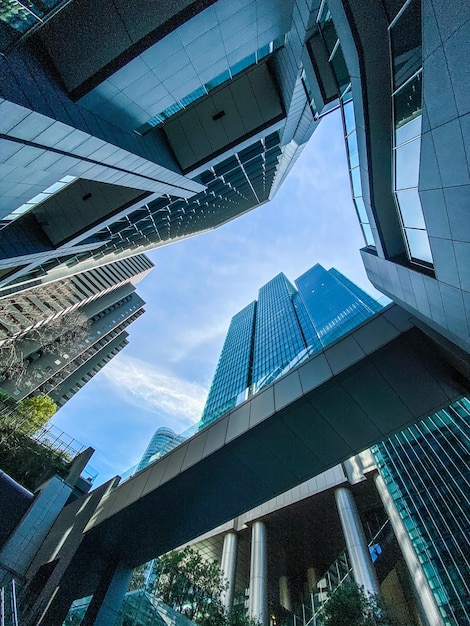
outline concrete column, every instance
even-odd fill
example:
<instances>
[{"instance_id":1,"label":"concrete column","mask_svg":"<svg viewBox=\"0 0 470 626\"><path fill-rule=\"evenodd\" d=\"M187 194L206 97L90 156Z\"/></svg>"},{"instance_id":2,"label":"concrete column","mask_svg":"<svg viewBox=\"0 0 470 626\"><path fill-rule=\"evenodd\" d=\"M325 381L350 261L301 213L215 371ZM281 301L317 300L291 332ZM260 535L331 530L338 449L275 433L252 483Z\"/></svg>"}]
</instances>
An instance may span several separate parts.
<instances>
[{"instance_id":1,"label":"concrete column","mask_svg":"<svg viewBox=\"0 0 470 626\"><path fill-rule=\"evenodd\" d=\"M288 577L286 576L281 576L279 579L279 601L280 605L288 611L292 613L292 605L291 594Z\"/></svg>"},{"instance_id":2,"label":"concrete column","mask_svg":"<svg viewBox=\"0 0 470 626\"><path fill-rule=\"evenodd\" d=\"M110 564L104 572L102 576L82 621L82 626L114 626L117 620L118 614L131 579L133 570L120 563L118 564Z\"/></svg>"},{"instance_id":3,"label":"concrete column","mask_svg":"<svg viewBox=\"0 0 470 626\"><path fill-rule=\"evenodd\" d=\"M266 527L263 521L255 521L252 526L250 577L249 616L259 621L262 626L268 626L267 580L267 560Z\"/></svg>"},{"instance_id":4,"label":"concrete column","mask_svg":"<svg viewBox=\"0 0 470 626\"><path fill-rule=\"evenodd\" d=\"M362 526L352 493L347 487L340 487L335 490L335 496L338 510L349 557L351 562L354 578L357 584L364 587L365 591L372 594L378 594L380 590L375 570L372 562Z\"/></svg>"},{"instance_id":5,"label":"concrete column","mask_svg":"<svg viewBox=\"0 0 470 626\"><path fill-rule=\"evenodd\" d=\"M411 578L419 608L422 616L427 626L443 626L443 622L427 579L414 549L401 517L390 493L381 475L377 473L374 478L379 495L389 518Z\"/></svg>"},{"instance_id":6,"label":"concrete column","mask_svg":"<svg viewBox=\"0 0 470 626\"><path fill-rule=\"evenodd\" d=\"M227 613L232 609L235 584L235 578L237 558L238 536L236 532L231 531L225 534L224 538L221 562L221 569L223 577L227 583L227 588L222 594L221 600L225 611Z\"/></svg>"}]
</instances>

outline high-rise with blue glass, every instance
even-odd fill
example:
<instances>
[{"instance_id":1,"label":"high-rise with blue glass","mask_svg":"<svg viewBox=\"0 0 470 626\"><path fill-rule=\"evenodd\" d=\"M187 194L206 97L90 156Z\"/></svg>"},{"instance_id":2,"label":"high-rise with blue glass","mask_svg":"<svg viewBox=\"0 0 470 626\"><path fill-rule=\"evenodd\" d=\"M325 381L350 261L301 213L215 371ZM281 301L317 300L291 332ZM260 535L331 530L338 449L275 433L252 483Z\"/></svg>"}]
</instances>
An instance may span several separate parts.
<instances>
[{"instance_id":1,"label":"high-rise with blue glass","mask_svg":"<svg viewBox=\"0 0 470 626\"><path fill-rule=\"evenodd\" d=\"M397 510L431 589L443 623L447 626L470 624L470 467L469 463L470 445L470 402L467 397L462 400L428 417L415 425L393 436L374 447L373 451L382 480L376 481L380 494L386 487Z\"/></svg>"},{"instance_id":2,"label":"high-rise with blue glass","mask_svg":"<svg viewBox=\"0 0 470 626\"><path fill-rule=\"evenodd\" d=\"M295 280L295 287L282 272L260 288L258 300L251 303L232 318L201 421L202 428L225 413L239 402L254 394L287 371L332 342L380 309L380 304L335 269L325 270L321 265L317 264Z\"/></svg>"}]
</instances>

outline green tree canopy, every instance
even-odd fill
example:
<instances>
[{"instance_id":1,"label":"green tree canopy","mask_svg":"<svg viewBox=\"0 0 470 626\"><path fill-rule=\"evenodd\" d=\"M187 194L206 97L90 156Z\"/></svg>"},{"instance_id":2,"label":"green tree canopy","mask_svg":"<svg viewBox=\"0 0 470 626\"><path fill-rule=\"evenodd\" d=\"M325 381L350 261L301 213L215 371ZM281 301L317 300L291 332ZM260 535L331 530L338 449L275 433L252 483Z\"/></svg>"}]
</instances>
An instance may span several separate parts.
<instances>
[{"instance_id":1,"label":"green tree canopy","mask_svg":"<svg viewBox=\"0 0 470 626\"><path fill-rule=\"evenodd\" d=\"M323 626L388 626L389 623L380 599L376 596L368 594L353 581L347 581L335 590L329 597L322 610L319 623Z\"/></svg>"},{"instance_id":2,"label":"green tree canopy","mask_svg":"<svg viewBox=\"0 0 470 626\"><path fill-rule=\"evenodd\" d=\"M183 550L169 553L155 560L154 567L155 578L152 589L146 588L164 603L173 608L201 626L260 626L258 622L246 616L244 612L236 611L225 614L221 599L221 593L227 588L218 563L214 561L206 561L196 549L188 547ZM143 585L145 565L134 570L134 575L130 585L130 589L136 589Z\"/></svg>"},{"instance_id":3,"label":"green tree canopy","mask_svg":"<svg viewBox=\"0 0 470 626\"><path fill-rule=\"evenodd\" d=\"M18 403L18 411L24 419L25 426L24 427L25 431L33 433L46 424L55 413L57 410L57 405L48 395L38 395L26 399Z\"/></svg>"}]
</instances>

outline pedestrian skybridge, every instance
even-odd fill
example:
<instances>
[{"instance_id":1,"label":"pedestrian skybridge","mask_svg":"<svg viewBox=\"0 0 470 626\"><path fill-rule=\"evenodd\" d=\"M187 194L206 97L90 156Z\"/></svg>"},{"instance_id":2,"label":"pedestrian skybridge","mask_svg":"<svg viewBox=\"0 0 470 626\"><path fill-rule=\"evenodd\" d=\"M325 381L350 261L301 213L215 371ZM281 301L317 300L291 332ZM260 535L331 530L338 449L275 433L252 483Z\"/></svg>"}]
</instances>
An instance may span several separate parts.
<instances>
[{"instance_id":1,"label":"pedestrian skybridge","mask_svg":"<svg viewBox=\"0 0 470 626\"><path fill-rule=\"evenodd\" d=\"M101 501L86 528L84 540L106 559L120 560L130 566L137 566L190 540L280 494L455 401L467 393L464 379L439 352L435 344L413 324L409 314L395 305L391 305L333 344L189 439L158 461L108 493Z\"/></svg>"}]
</instances>

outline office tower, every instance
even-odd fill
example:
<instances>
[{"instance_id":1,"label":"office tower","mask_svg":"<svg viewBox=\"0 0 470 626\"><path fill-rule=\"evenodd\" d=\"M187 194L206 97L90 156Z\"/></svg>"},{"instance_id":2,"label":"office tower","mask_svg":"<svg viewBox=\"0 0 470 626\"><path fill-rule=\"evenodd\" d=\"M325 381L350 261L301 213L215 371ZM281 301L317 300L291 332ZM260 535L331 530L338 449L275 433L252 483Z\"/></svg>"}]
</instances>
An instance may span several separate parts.
<instances>
[{"instance_id":1,"label":"office tower","mask_svg":"<svg viewBox=\"0 0 470 626\"><path fill-rule=\"evenodd\" d=\"M154 266L144 254L85 271L71 277L25 289L0 299L2 340L0 347L1 363L0 389L20 400L32 395L45 393L61 406L127 344L128 333L124 329L142 314L144 302L135 292L135 286Z\"/></svg>"},{"instance_id":2,"label":"office tower","mask_svg":"<svg viewBox=\"0 0 470 626\"><path fill-rule=\"evenodd\" d=\"M373 450L377 465L409 536L414 549L421 563L445 625L470 623L470 591L468 574L470 570L470 502L469 498L470 476L469 455L470 401L464 397L460 402L456 403L377 445Z\"/></svg>"},{"instance_id":3,"label":"office tower","mask_svg":"<svg viewBox=\"0 0 470 626\"><path fill-rule=\"evenodd\" d=\"M324 348L382 308L375 300L333 268L328 271L318 264L295 280L295 287L282 273L260 288L258 300L251 303L233 317L224 344L201 420L202 428L225 413L238 403L246 399L307 358Z\"/></svg>"},{"instance_id":4,"label":"office tower","mask_svg":"<svg viewBox=\"0 0 470 626\"><path fill-rule=\"evenodd\" d=\"M443 11L441 2L414 0L383 1L325 0L313 14L315 26L307 43L310 62L304 64L305 80L314 110L319 116L337 103L341 106L353 197L367 246L361 252L366 271L373 285L416 316L432 336L438 333L468 353L469 349L469 223L467 210L469 194L468 115L469 111L468 78L460 73L468 53L468 31L470 8L468 2L456 2L451 11Z\"/></svg>"},{"instance_id":5,"label":"office tower","mask_svg":"<svg viewBox=\"0 0 470 626\"><path fill-rule=\"evenodd\" d=\"M185 440L181 435L177 435L171 428L161 427L153 435L141 459L136 468L136 472L143 469L160 458Z\"/></svg>"},{"instance_id":6,"label":"office tower","mask_svg":"<svg viewBox=\"0 0 470 626\"><path fill-rule=\"evenodd\" d=\"M49 10L34 1L27 10L16 0L1 10L1 127L2 199L0 241L0 286L56 271L65 275L76 272L85 263L126 257L215 227L272 198L316 126L300 77L308 17L307 5L294 12L294 0L250 0L239 4L228 0L174 3L122 3L91 7L81 0L74 0Z\"/></svg>"}]
</instances>

